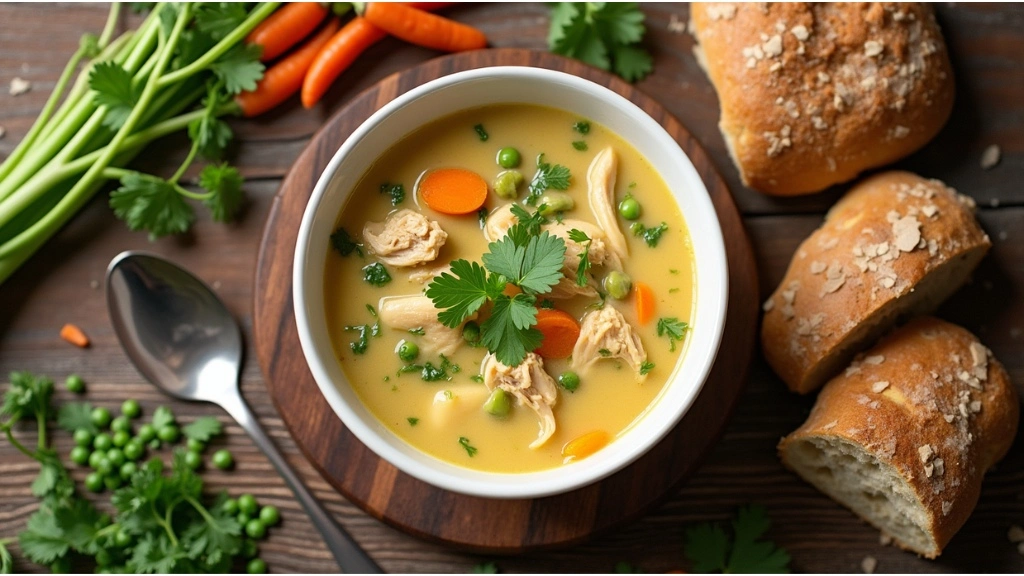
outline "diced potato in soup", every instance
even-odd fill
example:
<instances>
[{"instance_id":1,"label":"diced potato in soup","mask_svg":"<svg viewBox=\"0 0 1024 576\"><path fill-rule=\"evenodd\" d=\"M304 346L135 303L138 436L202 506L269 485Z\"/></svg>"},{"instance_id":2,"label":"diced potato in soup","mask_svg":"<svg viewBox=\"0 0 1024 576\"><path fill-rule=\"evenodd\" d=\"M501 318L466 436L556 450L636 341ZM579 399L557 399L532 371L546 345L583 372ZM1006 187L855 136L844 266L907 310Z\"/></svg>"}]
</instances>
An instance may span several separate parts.
<instances>
[{"instance_id":1,"label":"diced potato in soup","mask_svg":"<svg viewBox=\"0 0 1024 576\"><path fill-rule=\"evenodd\" d=\"M486 472L530 472L568 465L610 445L644 415L670 379L685 349L694 308L694 262L686 224L665 182L633 148L600 125L559 110L527 105L496 105L458 113L432 123L402 139L367 170L341 212L325 267L326 312L333 348L350 385L380 422L410 445L443 461ZM642 325L637 317L634 282L642 282L654 293L654 318ZM490 184L483 204L467 214L479 201L479 190L460 191L458 182L477 182L464 174L469 170ZM431 181L428 198L420 188L426 174L453 168ZM545 350L556 350L594 357L544 358ZM540 348L543 336L573 340ZM542 314L539 321L533 316L544 307L569 314Z\"/></svg>"}]
</instances>

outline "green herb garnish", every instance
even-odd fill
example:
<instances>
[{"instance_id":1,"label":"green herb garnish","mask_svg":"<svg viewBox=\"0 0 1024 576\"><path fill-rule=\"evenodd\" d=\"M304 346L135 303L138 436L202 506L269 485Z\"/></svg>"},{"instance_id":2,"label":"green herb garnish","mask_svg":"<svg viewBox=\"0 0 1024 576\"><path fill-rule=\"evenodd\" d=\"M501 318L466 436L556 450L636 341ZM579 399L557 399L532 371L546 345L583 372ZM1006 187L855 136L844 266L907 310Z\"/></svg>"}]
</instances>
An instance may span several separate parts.
<instances>
[{"instance_id":1,"label":"green herb garnish","mask_svg":"<svg viewBox=\"0 0 1024 576\"><path fill-rule=\"evenodd\" d=\"M578 141L572 141L572 145L575 150L583 152L588 150L588 144L584 141L580 140Z\"/></svg>"},{"instance_id":2,"label":"green herb garnish","mask_svg":"<svg viewBox=\"0 0 1024 576\"><path fill-rule=\"evenodd\" d=\"M591 267L591 263L589 259L589 251L593 240L587 236L587 234L577 229L571 229L568 234L569 239L584 246L584 249L580 256L580 260L576 272L576 281L577 285L582 287L587 285L587 279L586 275Z\"/></svg>"},{"instance_id":3,"label":"green herb garnish","mask_svg":"<svg viewBox=\"0 0 1024 576\"><path fill-rule=\"evenodd\" d=\"M408 417L407 420L410 426L415 426L419 423L419 418L413 417Z\"/></svg>"},{"instance_id":4,"label":"green herb garnish","mask_svg":"<svg viewBox=\"0 0 1024 576\"><path fill-rule=\"evenodd\" d=\"M407 331L411 334L422 336L425 335L425 331L423 327L415 327L417 328L410 329Z\"/></svg>"},{"instance_id":5,"label":"green herb garnish","mask_svg":"<svg viewBox=\"0 0 1024 576\"><path fill-rule=\"evenodd\" d=\"M554 189L563 191L569 188L571 175L570 170L564 166L556 164L554 165L544 161L544 154L539 154L537 158L537 170L529 185L528 190L529 194L525 201L528 205L535 205L537 201L544 192L549 189Z\"/></svg>"},{"instance_id":6,"label":"green herb garnish","mask_svg":"<svg viewBox=\"0 0 1024 576\"><path fill-rule=\"evenodd\" d=\"M385 183L380 186L379 193L388 195L390 198L392 207L401 204L404 200L406 195L403 184L395 184Z\"/></svg>"},{"instance_id":7,"label":"green herb garnish","mask_svg":"<svg viewBox=\"0 0 1024 576\"><path fill-rule=\"evenodd\" d=\"M367 325L344 326L344 331L357 332L358 336L357 340L350 342L350 349L356 354L362 355L366 352L371 331L371 326Z\"/></svg>"},{"instance_id":8,"label":"green herb garnish","mask_svg":"<svg viewBox=\"0 0 1024 576\"><path fill-rule=\"evenodd\" d=\"M645 33L644 16L637 3L586 3L560 2L552 6L548 45L552 52L580 60L604 70L611 70L628 81L633 82L641 79L652 71L653 59L640 43Z\"/></svg>"},{"instance_id":9,"label":"green herb garnish","mask_svg":"<svg viewBox=\"0 0 1024 576\"><path fill-rule=\"evenodd\" d=\"M360 245L353 240L348 232L343 228L339 228L329 237L332 245L343 257L347 257L354 252L363 258L363 253Z\"/></svg>"},{"instance_id":10,"label":"green herb garnish","mask_svg":"<svg viewBox=\"0 0 1024 576\"><path fill-rule=\"evenodd\" d=\"M634 222L630 227L630 229L636 237L642 237L646 244L652 248L657 246L663 233L667 231L668 227L667 223L663 222L657 227L649 228L638 222Z\"/></svg>"},{"instance_id":11,"label":"green herb garnish","mask_svg":"<svg viewBox=\"0 0 1024 576\"><path fill-rule=\"evenodd\" d=\"M379 262L375 262L362 268L363 276L364 281L374 286L381 287L389 283L392 279L384 265Z\"/></svg>"},{"instance_id":12,"label":"green herb garnish","mask_svg":"<svg viewBox=\"0 0 1024 576\"><path fill-rule=\"evenodd\" d=\"M729 537L720 525L707 523L701 524L687 530L684 548L685 555L692 562L691 570L696 573L720 572L725 573L785 573L789 571L790 555L770 541L759 540L767 531L771 524L763 507L759 506L740 507L737 517L732 522L733 539Z\"/></svg>"},{"instance_id":13,"label":"green herb garnish","mask_svg":"<svg viewBox=\"0 0 1024 576\"><path fill-rule=\"evenodd\" d=\"M459 443L465 450L470 457L472 457L476 454L478 450L474 447L470 445L470 440L465 437L460 437L458 441Z\"/></svg>"},{"instance_id":14,"label":"green herb garnish","mask_svg":"<svg viewBox=\"0 0 1024 576\"><path fill-rule=\"evenodd\" d=\"M663 318L658 319L656 329L658 337L665 336L669 338L670 344L670 351L675 351L676 347L676 342L681 342L689 328L688 323L680 321L676 318Z\"/></svg>"},{"instance_id":15,"label":"green herb garnish","mask_svg":"<svg viewBox=\"0 0 1024 576\"><path fill-rule=\"evenodd\" d=\"M580 120L575 122L572 127L574 131L578 132L579 134L586 135L589 133L591 126L589 121L584 120Z\"/></svg>"},{"instance_id":16,"label":"green herb garnish","mask_svg":"<svg viewBox=\"0 0 1024 576\"><path fill-rule=\"evenodd\" d=\"M598 350L599 354L603 357L610 357L612 353L609 349L605 348L602 348Z\"/></svg>"},{"instance_id":17,"label":"green herb garnish","mask_svg":"<svg viewBox=\"0 0 1024 576\"><path fill-rule=\"evenodd\" d=\"M200 417L190 424L182 428L181 431L186 438L202 442L208 442L213 438L222 434L222 429L221 424L217 418L213 417Z\"/></svg>"},{"instance_id":18,"label":"green herb garnish","mask_svg":"<svg viewBox=\"0 0 1024 576\"><path fill-rule=\"evenodd\" d=\"M480 141L483 142L487 141L489 138L489 136L482 124L477 124L473 127Z\"/></svg>"}]
</instances>

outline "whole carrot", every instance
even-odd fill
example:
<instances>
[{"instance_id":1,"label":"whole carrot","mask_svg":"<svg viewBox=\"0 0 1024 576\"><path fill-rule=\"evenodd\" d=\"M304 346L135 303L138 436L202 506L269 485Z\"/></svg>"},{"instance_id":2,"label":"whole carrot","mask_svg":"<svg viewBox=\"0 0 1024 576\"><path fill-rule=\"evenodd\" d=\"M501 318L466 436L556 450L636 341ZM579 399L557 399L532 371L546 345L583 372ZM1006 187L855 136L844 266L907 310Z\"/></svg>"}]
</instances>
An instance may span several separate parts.
<instances>
[{"instance_id":1,"label":"whole carrot","mask_svg":"<svg viewBox=\"0 0 1024 576\"><path fill-rule=\"evenodd\" d=\"M411 43L441 51L454 52L484 48L487 44L486 36L478 29L424 11L412 6L396 3L371 2L365 5L362 15L368 21L391 35Z\"/></svg>"},{"instance_id":2,"label":"whole carrot","mask_svg":"<svg viewBox=\"0 0 1024 576\"><path fill-rule=\"evenodd\" d=\"M313 61L302 84L301 99L304 107L309 108L316 104L338 76L365 50L385 37L386 34L363 18L357 16L340 29L322 48Z\"/></svg>"},{"instance_id":3,"label":"whole carrot","mask_svg":"<svg viewBox=\"0 0 1024 576\"><path fill-rule=\"evenodd\" d=\"M301 89L306 75L317 56L339 29L340 21L336 18L331 18L316 35L310 38L300 47L268 69L254 91L241 93L234 99L241 108L244 116L251 117L262 114L276 107Z\"/></svg>"},{"instance_id":4,"label":"whole carrot","mask_svg":"<svg viewBox=\"0 0 1024 576\"><path fill-rule=\"evenodd\" d=\"M297 2L286 4L257 26L246 38L246 43L259 45L264 48L260 60L264 62L270 61L285 53L288 49L299 42L312 32L328 14L328 9L325 5L314 2Z\"/></svg>"}]
</instances>

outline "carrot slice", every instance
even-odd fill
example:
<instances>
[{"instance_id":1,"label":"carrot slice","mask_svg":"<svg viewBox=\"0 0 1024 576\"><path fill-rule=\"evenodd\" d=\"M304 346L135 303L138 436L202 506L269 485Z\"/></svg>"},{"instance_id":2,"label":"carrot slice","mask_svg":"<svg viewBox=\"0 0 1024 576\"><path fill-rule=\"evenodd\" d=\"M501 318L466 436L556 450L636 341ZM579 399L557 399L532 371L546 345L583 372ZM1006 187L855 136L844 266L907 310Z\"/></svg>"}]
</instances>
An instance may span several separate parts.
<instances>
[{"instance_id":1,"label":"carrot slice","mask_svg":"<svg viewBox=\"0 0 1024 576\"><path fill-rule=\"evenodd\" d=\"M84 333L80 328L73 324L68 323L63 326L60 332L60 337L64 340L72 344L81 348L85 348L89 346L90 342L89 338Z\"/></svg>"},{"instance_id":2,"label":"carrot slice","mask_svg":"<svg viewBox=\"0 0 1024 576\"><path fill-rule=\"evenodd\" d=\"M605 430L598 430L586 433L566 443L563 447L561 452L566 461L572 461L581 459L591 455L607 445L610 440L610 436Z\"/></svg>"},{"instance_id":3,"label":"carrot slice","mask_svg":"<svg viewBox=\"0 0 1024 576\"><path fill-rule=\"evenodd\" d=\"M656 305L653 289L648 285L642 282L634 282L635 306L638 321L641 325L649 323L654 317Z\"/></svg>"},{"instance_id":4,"label":"carrot slice","mask_svg":"<svg viewBox=\"0 0 1024 576\"><path fill-rule=\"evenodd\" d=\"M553 309L539 309L537 315L537 323L535 327L542 333L543 337L541 344L535 351L540 356L547 359L560 359L569 357L580 334L580 326L574 318L564 311Z\"/></svg>"},{"instance_id":5,"label":"carrot slice","mask_svg":"<svg viewBox=\"0 0 1024 576\"><path fill-rule=\"evenodd\" d=\"M250 32L246 39L246 44L254 44L262 46L263 50L260 60L266 62L273 60L303 39L313 31L328 14L328 9L326 5L315 2L293 2L284 5Z\"/></svg>"},{"instance_id":6,"label":"carrot slice","mask_svg":"<svg viewBox=\"0 0 1024 576\"><path fill-rule=\"evenodd\" d=\"M438 212L451 215L460 215L476 212L486 201L488 190L487 182L478 174L469 170L458 168L445 168L429 171L419 182L417 192L427 206Z\"/></svg>"}]
</instances>

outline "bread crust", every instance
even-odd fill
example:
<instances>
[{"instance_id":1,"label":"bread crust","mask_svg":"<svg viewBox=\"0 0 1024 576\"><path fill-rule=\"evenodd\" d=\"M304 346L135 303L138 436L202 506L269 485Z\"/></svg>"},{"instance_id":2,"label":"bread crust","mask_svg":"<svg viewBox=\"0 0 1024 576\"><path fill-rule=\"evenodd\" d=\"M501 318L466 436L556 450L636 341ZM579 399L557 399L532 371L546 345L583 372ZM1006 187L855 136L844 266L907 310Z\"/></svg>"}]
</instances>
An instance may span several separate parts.
<instances>
[{"instance_id":1,"label":"bread crust","mask_svg":"<svg viewBox=\"0 0 1024 576\"><path fill-rule=\"evenodd\" d=\"M856 185L829 211L823 224L799 246L780 285L765 303L761 345L767 361L792 391L807 393L816 389L847 364L853 355L891 327L900 315L929 313L962 284L992 244L973 216L974 202L938 181L927 180L907 172L892 171L873 176Z\"/></svg>"},{"instance_id":2,"label":"bread crust","mask_svg":"<svg viewBox=\"0 0 1024 576\"><path fill-rule=\"evenodd\" d=\"M934 559L967 520L979 497L983 475L1007 453L1016 434L1019 418L1019 399L1005 369L973 335L965 329L928 316L913 321L887 337L823 388L805 424L779 442L780 457L791 470L792 451L802 441L813 439L842 439L854 444L884 464L891 466L908 483L927 515L926 531L934 539L934 546L925 550L897 540L898 545Z\"/></svg>"},{"instance_id":3,"label":"bread crust","mask_svg":"<svg viewBox=\"0 0 1024 576\"><path fill-rule=\"evenodd\" d=\"M699 58L718 94L721 111L719 126L745 185L772 195L795 195L815 192L852 179L863 170L888 164L921 148L936 135L949 117L954 101L954 80L945 44L931 7L920 3L766 3L752 4L700 3L691 5L691 28L699 43Z\"/></svg>"}]
</instances>

